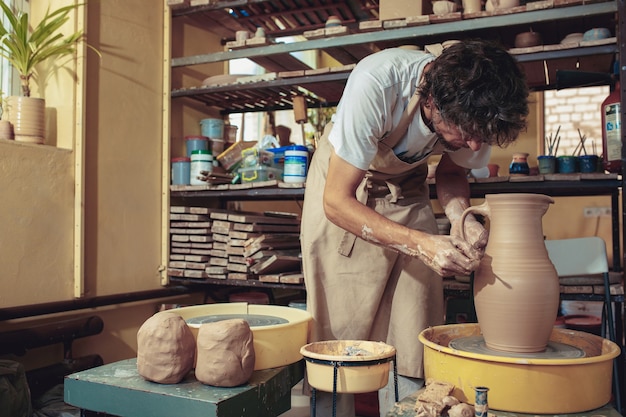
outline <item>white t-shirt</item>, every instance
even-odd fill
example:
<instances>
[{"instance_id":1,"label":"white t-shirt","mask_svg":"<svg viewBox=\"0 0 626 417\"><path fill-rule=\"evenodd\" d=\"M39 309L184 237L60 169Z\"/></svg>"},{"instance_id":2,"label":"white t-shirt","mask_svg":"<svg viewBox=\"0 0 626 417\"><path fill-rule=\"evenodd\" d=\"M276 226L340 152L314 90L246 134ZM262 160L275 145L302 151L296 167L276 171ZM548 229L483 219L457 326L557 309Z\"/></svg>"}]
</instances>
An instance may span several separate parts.
<instances>
[{"instance_id":1,"label":"white t-shirt","mask_svg":"<svg viewBox=\"0 0 626 417\"><path fill-rule=\"evenodd\" d=\"M427 52L396 48L391 48L368 56L359 62L352 72L347 82L336 113L333 117L333 126L329 136L329 140L338 156L358 169L367 170L378 149L378 142L397 125L418 83L424 67L436 58ZM425 163L430 155L435 155L431 151L436 142L436 135L430 131L422 119L421 114L417 111L405 134L394 147L394 153L403 161L411 163L417 162ZM490 146L485 144L476 153L466 147L450 153L450 157L457 165L470 169L481 168L487 165L490 155Z\"/></svg>"}]
</instances>

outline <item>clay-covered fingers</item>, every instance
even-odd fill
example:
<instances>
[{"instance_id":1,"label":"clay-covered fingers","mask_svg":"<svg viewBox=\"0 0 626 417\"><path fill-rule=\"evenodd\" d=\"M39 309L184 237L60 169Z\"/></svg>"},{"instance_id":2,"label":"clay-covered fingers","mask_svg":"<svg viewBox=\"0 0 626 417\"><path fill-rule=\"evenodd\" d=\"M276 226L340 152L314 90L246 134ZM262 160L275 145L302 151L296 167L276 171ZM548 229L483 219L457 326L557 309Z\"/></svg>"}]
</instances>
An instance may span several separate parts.
<instances>
[{"instance_id":1,"label":"clay-covered fingers","mask_svg":"<svg viewBox=\"0 0 626 417\"><path fill-rule=\"evenodd\" d=\"M468 242L456 237L435 235L430 235L418 248L418 257L424 261L429 267L442 276L467 275L471 273L478 265L480 261L480 252L473 248Z\"/></svg>"},{"instance_id":2,"label":"clay-covered fingers","mask_svg":"<svg viewBox=\"0 0 626 417\"><path fill-rule=\"evenodd\" d=\"M464 227L465 237L466 242L470 244L477 252L479 257L483 254L488 241L488 230L472 215L468 215L462 225L460 221L453 222L450 235L460 240L462 235L460 227Z\"/></svg>"}]
</instances>

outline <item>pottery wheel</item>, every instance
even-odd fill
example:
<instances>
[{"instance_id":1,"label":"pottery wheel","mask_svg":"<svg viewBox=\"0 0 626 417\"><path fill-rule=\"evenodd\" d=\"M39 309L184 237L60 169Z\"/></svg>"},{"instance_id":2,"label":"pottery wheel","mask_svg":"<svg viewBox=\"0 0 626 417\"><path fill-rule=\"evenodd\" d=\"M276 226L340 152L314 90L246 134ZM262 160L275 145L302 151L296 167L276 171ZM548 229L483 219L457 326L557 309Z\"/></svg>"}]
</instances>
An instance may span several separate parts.
<instances>
[{"instance_id":1,"label":"pottery wheel","mask_svg":"<svg viewBox=\"0 0 626 417\"><path fill-rule=\"evenodd\" d=\"M210 315L193 317L186 320L188 324L192 324L199 325L205 323L215 322L232 319L242 319L249 323L249 327L254 327L267 326L288 323L290 322L286 319L280 317L256 314L218 314L214 315Z\"/></svg>"},{"instance_id":2,"label":"pottery wheel","mask_svg":"<svg viewBox=\"0 0 626 417\"><path fill-rule=\"evenodd\" d=\"M485 354L496 356L520 358L547 359L562 359L581 358L585 356L584 350L574 346L558 342L549 341L546 349L542 352L524 353L499 351L487 347L483 336L469 336L452 340L448 343L450 348L472 353Z\"/></svg>"}]
</instances>

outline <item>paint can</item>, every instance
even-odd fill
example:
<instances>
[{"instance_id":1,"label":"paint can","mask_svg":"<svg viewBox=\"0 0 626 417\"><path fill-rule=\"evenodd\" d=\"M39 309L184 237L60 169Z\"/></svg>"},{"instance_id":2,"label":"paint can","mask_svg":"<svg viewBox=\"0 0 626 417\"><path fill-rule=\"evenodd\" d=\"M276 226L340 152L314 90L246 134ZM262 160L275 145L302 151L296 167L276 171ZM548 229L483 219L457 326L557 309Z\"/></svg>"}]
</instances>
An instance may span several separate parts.
<instances>
[{"instance_id":1,"label":"paint can","mask_svg":"<svg viewBox=\"0 0 626 417\"><path fill-rule=\"evenodd\" d=\"M190 166L190 185L205 185L208 183L197 178L201 175L201 171L212 172L213 166L213 156L209 150L196 150L192 152Z\"/></svg>"},{"instance_id":2,"label":"paint can","mask_svg":"<svg viewBox=\"0 0 626 417\"><path fill-rule=\"evenodd\" d=\"M190 158L186 157L179 157L171 159L171 181L172 185L188 185L190 182Z\"/></svg>"},{"instance_id":3,"label":"paint can","mask_svg":"<svg viewBox=\"0 0 626 417\"><path fill-rule=\"evenodd\" d=\"M224 122L222 119L212 118L207 118L200 121L201 132L202 136L212 139L223 139L224 135Z\"/></svg>"},{"instance_id":4,"label":"paint can","mask_svg":"<svg viewBox=\"0 0 626 417\"><path fill-rule=\"evenodd\" d=\"M287 183L302 183L306 181L308 162L308 148L301 145L294 145L286 148L284 155L284 164L283 181Z\"/></svg>"}]
</instances>

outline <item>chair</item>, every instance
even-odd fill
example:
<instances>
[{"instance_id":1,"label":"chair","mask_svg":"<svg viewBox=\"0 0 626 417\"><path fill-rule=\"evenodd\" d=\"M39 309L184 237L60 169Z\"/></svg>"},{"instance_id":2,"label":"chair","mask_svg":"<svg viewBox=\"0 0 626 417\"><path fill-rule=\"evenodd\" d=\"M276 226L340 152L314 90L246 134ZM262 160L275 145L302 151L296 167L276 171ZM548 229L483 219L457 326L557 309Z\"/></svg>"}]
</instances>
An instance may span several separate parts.
<instances>
[{"instance_id":1,"label":"chair","mask_svg":"<svg viewBox=\"0 0 626 417\"><path fill-rule=\"evenodd\" d=\"M604 338L608 330L608 339L617 343L614 319L614 311L610 293L609 269L605 241L598 237L585 237L583 238L576 238L545 241L549 256L556 269L559 278L568 277L585 277L602 276L604 285L604 301L602 317L602 327L601 334ZM619 384L618 361L622 357L621 353L615 360L613 366L613 386L615 403L617 411L621 413L621 393ZM618 343L621 349L622 343Z\"/></svg>"}]
</instances>

